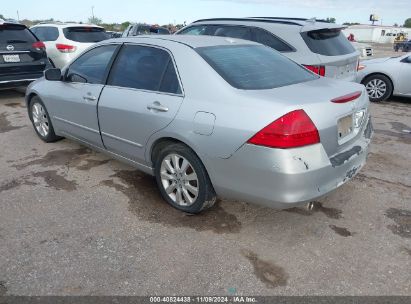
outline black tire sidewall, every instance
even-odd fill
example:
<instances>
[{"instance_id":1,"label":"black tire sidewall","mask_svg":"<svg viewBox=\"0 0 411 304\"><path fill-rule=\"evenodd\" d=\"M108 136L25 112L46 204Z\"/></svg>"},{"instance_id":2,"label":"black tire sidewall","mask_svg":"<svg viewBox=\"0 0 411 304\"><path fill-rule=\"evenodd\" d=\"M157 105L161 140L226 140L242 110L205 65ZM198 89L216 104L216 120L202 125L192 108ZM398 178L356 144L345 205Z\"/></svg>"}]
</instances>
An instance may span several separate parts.
<instances>
[{"instance_id":1,"label":"black tire sidewall","mask_svg":"<svg viewBox=\"0 0 411 304\"><path fill-rule=\"evenodd\" d=\"M387 89L384 95L380 98L372 98L370 95L369 98L371 102L379 102L387 100L392 94L393 92L393 87L391 82L389 78L384 75L372 75L367 77L366 77L362 83L363 83L365 87L369 82L375 79L377 79L383 81L386 85Z\"/></svg>"},{"instance_id":2,"label":"black tire sidewall","mask_svg":"<svg viewBox=\"0 0 411 304\"><path fill-rule=\"evenodd\" d=\"M198 213L207 207L207 203L211 200L215 200L215 193L205 168L201 161L198 157L191 149L184 145L180 144L171 144L160 151L156 160L155 161L155 167L154 171L157 184L162 196L169 204L175 208L188 213ZM169 197L164 188L161 181L161 164L164 158L171 154L177 154L187 159L195 171L198 177L199 193L195 202L189 206L181 206L177 204Z\"/></svg>"},{"instance_id":3,"label":"black tire sidewall","mask_svg":"<svg viewBox=\"0 0 411 304\"><path fill-rule=\"evenodd\" d=\"M60 139L61 138L55 135L54 128L53 128L49 113L48 113L47 109L42 101L39 97L35 96L31 98L28 109L29 115L29 117L32 123L34 129L39 138L46 142L53 142ZM35 103L37 103L41 104L43 108L47 115L49 123L49 131L47 136L42 136L38 131L34 124L34 123L32 115L32 108Z\"/></svg>"}]
</instances>

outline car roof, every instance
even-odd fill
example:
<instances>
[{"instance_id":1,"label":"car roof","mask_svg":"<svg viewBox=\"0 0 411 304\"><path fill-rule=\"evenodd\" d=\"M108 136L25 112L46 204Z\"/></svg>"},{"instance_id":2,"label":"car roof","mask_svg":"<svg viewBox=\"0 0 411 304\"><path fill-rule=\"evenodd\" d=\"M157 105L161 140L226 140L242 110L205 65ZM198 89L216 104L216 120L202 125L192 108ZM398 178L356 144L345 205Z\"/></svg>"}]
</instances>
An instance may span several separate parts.
<instances>
[{"instance_id":1,"label":"car roof","mask_svg":"<svg viewBox=\"0 0 411 304\"><path fill-rule=\"evenodd\" d=\"M77 27L89 27L104 28L102 27L97 25L91 24L70 23L41 23L31 26L34 27L46 26L50 27L51 26L60 28Z\"/></svg>"},{"instance_id":2,"label":"car roof","mask_svg":"<svg viewBox=\"0 0 411 304\"><path fill-rule=\"evenodd\" d=\"M27 27L23 24L18 22L18 21L11 19L3 20L5 19L0 19L0 25L18 25L23 27Z\"/></svg>"},{"instance_id":3,"label":"car roof","mask_svg":"<svg viewBox=\"0 0 411 304\"><path fill-rule=\"evenodd\" d=\"M308 19L304 18L273 17L247 17L245 18L219 18L201 19L193 22L191 25L200 24L217 24L221 23L226 24L251 24L257 26L262 23L267 24L276 25L291 26L299 29L312 30L328 28L333 28L340 29L346 27L344 26L328 22L324 20L318 20L315 18Z\"/></svg>"},{"instance_id":4,"label":"car roof","mask_svg":"<svg viewBox=\"0 0 411 304\"><path fill-rule=\"evenodd\" d=\"M226 45L258 45L260 44L250 41L241 39L226 37L195 35L142 35L138 36L135 36L105 40L106 43L107 41L114 42L139 42L138 39L145 43L150 42L154 44L160 41L168 41L174 43L178 43L183 44L191 48L195 48L215 46Z\"/></svg>"}]
</instances>

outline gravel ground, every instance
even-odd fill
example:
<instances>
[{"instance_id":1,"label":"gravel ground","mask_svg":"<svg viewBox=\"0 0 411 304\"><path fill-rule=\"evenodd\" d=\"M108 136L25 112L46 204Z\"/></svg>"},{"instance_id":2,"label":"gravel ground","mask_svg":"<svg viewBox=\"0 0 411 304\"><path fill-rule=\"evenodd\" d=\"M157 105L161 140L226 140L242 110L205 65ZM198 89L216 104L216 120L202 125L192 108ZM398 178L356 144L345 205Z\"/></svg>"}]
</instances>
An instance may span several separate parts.
<instances>
[{"instance_id":1,"label":"gravel ground","mask_svg":"<svg viewBox=\"0 0 411 304\"><path fill-rule=\"evenodd\" d=\"M239 202L221 201L212 209L198 216L190 216L174 210L162 201L152 178L114 160L67 140L47 145L37 138L27 117L22 94L3 90L0 94L0 295L231 295L235 294L256 295L411 295L411 133L411 99L394 99L388 102L371 105L375 134L368 163L358 176L325 198L317 201L313 212L303 208L280 211Z\"/></svg>"}]
</instances>

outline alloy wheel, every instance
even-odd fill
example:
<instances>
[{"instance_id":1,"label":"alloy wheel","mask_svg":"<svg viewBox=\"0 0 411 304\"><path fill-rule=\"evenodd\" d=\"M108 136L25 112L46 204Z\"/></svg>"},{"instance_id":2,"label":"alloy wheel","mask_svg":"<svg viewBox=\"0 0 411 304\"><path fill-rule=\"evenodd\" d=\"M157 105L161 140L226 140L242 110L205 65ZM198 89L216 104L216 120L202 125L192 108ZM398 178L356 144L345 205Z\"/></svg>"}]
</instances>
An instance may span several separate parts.
<instances>
[{"instance_id":1,"label":"alloy wheel","mask_svg":"<svg viewBox=\"0 0 411 304\"><path fill-rule=\"evenodd\" d=\"M177 154L169 154L162 160L160 171L160 176L162 185L169 198L175 203L181 206L191 206L197 199L199 192L199 181L194 168L188 160L182 156Z\"/></svg>"},{"instance_id":2,"label":"alloy wheel","mask_svg":"<svg viewBox=\"0 0 411 304\"><path fill-rule=\"evenodd\" d=\"M47 114L43 106L39 103L34 103L32 107L32 113L33 123L35 127L39 134L43 137L47 137L49 133L49 127L50 129L49 120Z\"/></svg>"},{"instance_id":3,"label":"alloy wheel","mask_svg":"<svg viewBox=\"0 0 411 304\"><path fill-rule=\"evenodd\" d=\"M378 99L385 95L385 94L387 91L387 85L383 80L379 79L371 79L366 85L366 89L368 94L371 98Z\"/></svg>"}]
</instances>

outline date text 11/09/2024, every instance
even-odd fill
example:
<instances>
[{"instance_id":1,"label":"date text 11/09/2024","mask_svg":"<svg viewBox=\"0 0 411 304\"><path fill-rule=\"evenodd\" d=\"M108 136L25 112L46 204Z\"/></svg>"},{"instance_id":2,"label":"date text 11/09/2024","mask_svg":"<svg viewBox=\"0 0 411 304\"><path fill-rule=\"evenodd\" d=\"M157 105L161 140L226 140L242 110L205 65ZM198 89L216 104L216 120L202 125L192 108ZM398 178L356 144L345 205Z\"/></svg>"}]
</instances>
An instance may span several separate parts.
<instances>
[{"instance_id":1,"label":"date text 11/09/2024","mask_svg":"<svg viewBox=\"0 0 411 304\"><path fill-rule=\"evenodd\" d=\"M258 302L255 297L241 296L233 296L229 297L225 296L218 297L212 296L198 296L194 297L186 296L180 296L182 297L174 296L169 297L167 296L159 296L155 297L150 297L150 303L256 303Z\"/></svg>"}]
</instances>

